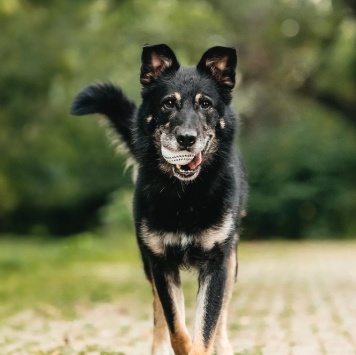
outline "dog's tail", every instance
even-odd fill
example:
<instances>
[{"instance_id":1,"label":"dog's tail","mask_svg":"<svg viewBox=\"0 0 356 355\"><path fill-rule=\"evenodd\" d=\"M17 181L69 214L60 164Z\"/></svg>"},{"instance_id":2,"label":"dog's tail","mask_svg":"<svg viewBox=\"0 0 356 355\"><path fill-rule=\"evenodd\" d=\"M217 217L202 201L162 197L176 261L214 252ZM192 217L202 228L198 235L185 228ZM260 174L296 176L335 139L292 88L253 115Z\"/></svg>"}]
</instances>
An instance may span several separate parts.
<instances>
[{"instance_id":1,"label":"dog's tail","mask_svg":"<svg viewBox=\"0 0 356 355\"><path fill-rule=\"evenodd\" d=\"M136 107L135 103L128 99L121 89L110 83L104 83L100 84L94 84L87 87L76 96L72 104L70 111L71 114L80 116L81 115L92 114L96 113L103 114L108 120L113 129L118 133L133 155L134 153L133 146L132 120Z\"/></svg>"}]
</instances>

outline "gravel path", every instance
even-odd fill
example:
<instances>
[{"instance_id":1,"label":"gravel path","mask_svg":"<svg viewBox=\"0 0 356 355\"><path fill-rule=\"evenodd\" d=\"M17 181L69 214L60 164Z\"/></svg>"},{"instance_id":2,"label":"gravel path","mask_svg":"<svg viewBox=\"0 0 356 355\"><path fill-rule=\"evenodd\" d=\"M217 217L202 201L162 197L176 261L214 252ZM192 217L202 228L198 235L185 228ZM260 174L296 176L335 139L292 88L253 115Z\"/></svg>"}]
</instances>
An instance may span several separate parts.
<instances>
[{"instance_id":1,"label":"gravel path","mask_svg":"<svg viewBox=\"0 0 356 355\"><path fill-rule=\"evenodd\" d=\"M356 354L356 243L350 243L272 243L245 243L240 248L240 256L239 279L232 302L230 316L230 335L236 354L250 355L265 354L283 355ZM144 355L149 354L152 333L151 296L148 291L146 304L136 298L119 300L114 304L98 304L90 309L78 306L75 319L64 319L48 306L46 314L28 310L15 315L0 326L0 354L65 354L113 354ZM125 272L125 279L142 272L138 267ZM192 323L193 311L189 303L188 323Z\"/></svg>"}]
</instances>

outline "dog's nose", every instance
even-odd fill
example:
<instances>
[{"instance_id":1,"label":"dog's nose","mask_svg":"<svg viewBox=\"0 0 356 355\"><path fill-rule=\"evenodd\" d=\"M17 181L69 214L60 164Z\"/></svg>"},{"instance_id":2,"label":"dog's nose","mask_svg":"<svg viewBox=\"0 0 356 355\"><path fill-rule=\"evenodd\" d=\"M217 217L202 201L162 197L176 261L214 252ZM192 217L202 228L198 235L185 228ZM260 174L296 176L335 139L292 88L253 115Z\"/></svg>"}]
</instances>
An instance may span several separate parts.
<instances>
[{"instance_id":1,"label":"dog's nose","mask_svg":"<svg viewBox=\"0 0 356 355\"><path fill-rule=\"evenodd\" d=\"M185 148L191 147L196 142L197 138L197 133L196 131L192 129L187 129L189 130L180 131L177 133L176 138L178 143Z\"/></svg>"}]
</instances>

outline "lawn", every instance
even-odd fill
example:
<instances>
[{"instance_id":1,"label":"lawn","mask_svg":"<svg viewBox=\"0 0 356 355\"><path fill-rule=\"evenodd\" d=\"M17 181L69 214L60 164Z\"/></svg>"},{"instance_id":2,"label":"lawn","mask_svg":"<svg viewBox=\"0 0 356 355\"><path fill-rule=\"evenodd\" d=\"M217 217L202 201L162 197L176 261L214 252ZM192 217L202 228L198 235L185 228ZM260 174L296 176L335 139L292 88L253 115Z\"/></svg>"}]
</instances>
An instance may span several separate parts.
<instances>
[{"instance_id":1,"label":"lawn","mask_svg":"<svg viewBox=\"0 0 356 355\"><path fill-rule=\"evenodd\" d=\"M152 333L151 292L143 274L137 249L133 238L100 238L88 233L59 241L0 238L0 354L130 354L140 355L149 354ZM241 243L239 250L239 278L230 311L230 335L236 354L245 355L270 354L355 354L356 344L356 242L303 242ZM192 325L196 287L195 276L184 273L188 329Z\"/></svg>"}]
</instances>

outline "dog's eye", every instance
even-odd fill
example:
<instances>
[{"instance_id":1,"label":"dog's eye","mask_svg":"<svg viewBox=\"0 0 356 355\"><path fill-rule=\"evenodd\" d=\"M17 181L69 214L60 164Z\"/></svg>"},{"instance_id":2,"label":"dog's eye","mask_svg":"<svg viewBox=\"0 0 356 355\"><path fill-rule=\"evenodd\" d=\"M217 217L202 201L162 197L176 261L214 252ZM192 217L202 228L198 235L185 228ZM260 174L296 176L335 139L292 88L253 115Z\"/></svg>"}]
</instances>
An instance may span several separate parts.
<instances>
[{"instance_id":1,"label":"dog's eye","mask_svg":"<svg viewBox=\"0 0 356 355\"><path fill-rule=\"evenodd\" d=\"M203 98L200 102L200 104L201 108L207 110L205 109L209 109L212 105L211 101L205 98Z\"/></svg>"},{"instance_id":2,"label":"dog's eye","mask_svg":"<svg viewBox=\"0 0 356 355\"><path fill-rule=\"evenodd\" d=\"M172 98L167 98L167 99L163 101L162 106L163 108L168 109L173 109L175 105L175 100Z\"/></svg>"}]
</instances>

